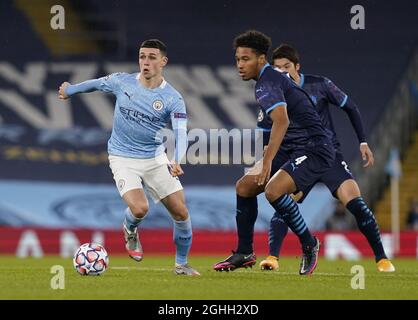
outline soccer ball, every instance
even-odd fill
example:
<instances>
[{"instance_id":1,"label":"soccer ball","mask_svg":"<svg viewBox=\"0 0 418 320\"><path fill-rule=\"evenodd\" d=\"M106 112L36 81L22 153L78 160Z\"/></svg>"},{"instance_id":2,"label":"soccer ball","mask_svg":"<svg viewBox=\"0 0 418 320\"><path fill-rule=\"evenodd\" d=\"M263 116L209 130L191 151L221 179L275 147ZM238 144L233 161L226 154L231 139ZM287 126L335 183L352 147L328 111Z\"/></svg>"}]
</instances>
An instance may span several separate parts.
<instances>
[{"instance_id":1,"label":"soccer ball","mask_svg":"<svg viewBox=\"0 0 418 320\"><path fill-rule=\"evenodd\" d=\"M99 275L105 272L109 264L109 258L107 253L105 249L102 245L95 243L85 243L80 246L76 251L73 258L73 263L74 267L79 274L84 275Z\"/></svg>"}]
</instances>

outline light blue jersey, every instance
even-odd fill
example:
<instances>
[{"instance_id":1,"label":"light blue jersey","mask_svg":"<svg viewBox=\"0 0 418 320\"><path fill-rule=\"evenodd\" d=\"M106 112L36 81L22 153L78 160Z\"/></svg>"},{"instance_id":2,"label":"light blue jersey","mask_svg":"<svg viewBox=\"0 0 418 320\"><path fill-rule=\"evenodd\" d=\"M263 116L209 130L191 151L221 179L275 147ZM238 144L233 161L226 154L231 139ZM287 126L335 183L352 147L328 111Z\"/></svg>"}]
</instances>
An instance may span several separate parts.
<instances>
[{"instance_id":1,"label":"light blue jersey","mask_svg":"<svg viewBox=\"0 0 418 320\"><path fill-rule=\"evenodd\" d=\"M108 142L108 153L112 155L135 158L153 158L164 152L161 138L157 133L167 125L170 120L176 135L176 145L175 160L179 163L187 148L187 138L186 127L187 119L185 103L180 93L164 80L158 88L150 89L143 86L139 79L139 73L130 74L124 73L115 73L105 77L86 81L75 85L71 85L66 88L66 94L70 96L77 93L99 90L105 92L113 93L116 97L112 134Z\"/></svg>"}]
</instances>

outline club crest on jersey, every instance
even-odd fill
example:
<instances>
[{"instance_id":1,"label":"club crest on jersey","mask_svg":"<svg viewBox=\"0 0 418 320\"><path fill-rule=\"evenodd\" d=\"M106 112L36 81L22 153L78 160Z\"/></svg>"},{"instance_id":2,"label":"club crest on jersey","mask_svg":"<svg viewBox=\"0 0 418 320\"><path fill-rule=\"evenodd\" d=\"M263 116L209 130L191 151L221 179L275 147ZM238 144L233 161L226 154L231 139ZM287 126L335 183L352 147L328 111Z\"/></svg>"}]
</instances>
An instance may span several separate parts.
<instances>
[{"instance_id":1,"label":"club crest on jersey","mask_svg":"<svg viewBox=\"0 0 418 320\"><path fill-rule=\"evenodd\" d=\"M264 117L264 114L260 108L258 115L257 121L259 122L263 121Z\"/></svg>"},{"instance_id":2,"label":"club crest on jersey","mask_svg":"<svg viewBox=\"0 0 418 320\"><path fill-rule=\"evenodd\" d=\"M157 100L153 102L152 106L155 110L160 111L164 106L163 102L161 100Z\"/></svg>"}]
</instances>

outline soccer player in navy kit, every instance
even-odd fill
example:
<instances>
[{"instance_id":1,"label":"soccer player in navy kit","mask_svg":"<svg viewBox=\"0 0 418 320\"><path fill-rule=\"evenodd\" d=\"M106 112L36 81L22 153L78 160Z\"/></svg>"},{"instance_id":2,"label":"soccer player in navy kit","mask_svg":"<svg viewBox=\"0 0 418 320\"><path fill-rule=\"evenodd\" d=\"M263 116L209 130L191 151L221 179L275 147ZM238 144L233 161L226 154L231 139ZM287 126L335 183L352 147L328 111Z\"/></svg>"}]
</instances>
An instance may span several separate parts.
<instances>
[{"instance_id":1,"label":"soccer player in navy kit","mask_svg":"<svg viewBox=\"0 0 418 320\"><path fill-rule=\"evenodd\" d=\"M303 252L299 273L306 276L313 272L317 264L319 248L319 240L312 236L303 219L295 202L289 195L297 191L305 192L333 165L335 158L335 152L329 134L321 125L319 116L312 102L306 92L298 86L288 77L274 70L268 63L266 58L271 42L270 38L258 31L248 31L235 38L234 42L236 65L243 81L256 80L255 95L257 103L272 120L272 128L269 141L265 151L261 167L258 174L251 177L257 181L257 185L265 190L266 198L300 240ZM245 233L244 237L252 236L256 215L256 199L243 196L237 192L237 211L236 218L239 238ZM255 264L255 257L251 246L239 244L237 251L225 260L213 265L216 271L230 270ZM289 158L271 178L273 161L280 147Z\"/></svg>"},{"instance_id":2,"label":"soccer player in navy kit","mask_svg":"<svg viewBox=\"0 0 418 320\"><path fill-rule=\"evenodd\" d=\"M378 226L373 214L362 198L360 190L343 157L335 131L330 111L330 105L337 106L346 112L355 131L359 142L360 152L365 163L364 168L374 164L373 154L367 144L359 110L354 101L350 98L330 80L324 77L315 75L305 75L299 72L300 68L298 51L290 45L283 44L274 50L272 59L274 66L283 72L287 72L298 85L308 92L317 109L324 127L331 132L333 145L337 152L335 163L331 169L321 177L320 182L324 183L335 197L354 215L360 231L364 234L374 253L378 271L383 272L391 272L395 271L393 264L388 260L383 247ZM263 270L278 270L278 258L281 246L288 229L285 223L276 212L272 218L269 233L269 256L259 264ZM264 132L269 132L271 127L271 119L263 114L259 118L258 127L262 128Z\"/></svg>"},{"instance_id":3,"label":"soccer player in navy kit","mask_svg":"<svg viewBox=\"0 0 418 320\"><path fill-rule=\"evenodd\" d=\"M139 73L115 73L105 77L85 81L74 85L64 82L59 89L59 99L66 99L75 94L99 90L116 95L116 101L112 133L108 143L109 162L118 191L128 207L125 213L123 228L127 252L132 259L139 262L144 256L138 233L138 227L146 215L149 207L143 188L145 185L156 202L161 201L173 217L173 239L176 246L175 266L174 270L175 274L192 276L201 275L187 263L192 240L192 227L184 196L183 188L178 177L183 174L180 162L187 150L187 117L185 103L180 93L164 80L162 72L167 62L167 50L165 44L156 38L142 42L139 51ZM176 136L175 158L170 162L165 152L160 132L170 120Z\"/></svg>"}]
</instances>

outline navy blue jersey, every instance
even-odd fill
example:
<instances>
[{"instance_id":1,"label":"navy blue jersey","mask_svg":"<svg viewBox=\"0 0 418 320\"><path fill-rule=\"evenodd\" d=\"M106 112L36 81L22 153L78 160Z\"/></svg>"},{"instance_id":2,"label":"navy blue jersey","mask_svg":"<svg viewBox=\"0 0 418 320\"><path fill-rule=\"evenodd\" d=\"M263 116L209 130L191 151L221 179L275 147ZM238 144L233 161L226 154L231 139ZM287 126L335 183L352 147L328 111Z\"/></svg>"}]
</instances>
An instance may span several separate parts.
<instances>
[{"instance_id":1,"label":"navy blue jersey","mask_svg":"<svg viewBox=\"0 0 418 320\"><path fill-rule=\"evenodd\" d=\"M331 143L330 136L326 129L322 126L320 117L312 101L307 93L286 75L276 71L267 64L263 69L255 86L255 97L262 111L259 115L259 123L265 124L270 120L270 125L259 126L267 130L271 129L271 120L268 116L271 111L278 107L286 105L290 124L280 147L285 151L290 151L304 148L308 146L313 146L321 144Z\"/></svg>"},{"instance_id":2,"label":"navy blue jersey","mask_svg":"<svg viewBox=\"0 0 418 320\"><path fill-rule=\"evenodd\" d=\"M348 96L330 80L324 77L315 75L305 75L301 74L301 81L300 85L304 90L308 92L316 107L323 124L331 133L333 145L336 149L340 151L340 144L337 138L336 133L330 111L330 105L338 106L343 108L347 102Z\"/></svg>"},{"instance_id":3,"label":"navy blue jersey","mask_svg":"<svg viewBox=\"0 0 418 320\"><path fill-rule=\"evenodd\" d=\"M332 105L337 106L347 113L352 123L358 137L360 143L366 141L363 126L361 122L360 114L356 105L352 100L349 100L347 95L330 80L328 78L316 75L308 75L300 74L301 79L300 86L302 88L308 93L318 112L321 120L322 125L326 128L331 137L334 148L340 152L340 144L337 137L329 107ZM271 129L272 123L271 119L260 109L258 119L258 127L265 131L264 138L265 143L267 143L269 137L268 133Z\"/></svg>"}]
</instances>

